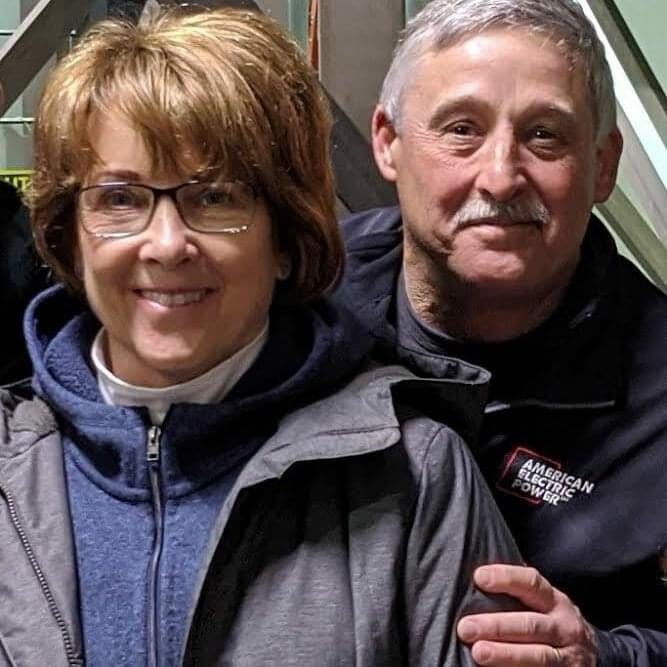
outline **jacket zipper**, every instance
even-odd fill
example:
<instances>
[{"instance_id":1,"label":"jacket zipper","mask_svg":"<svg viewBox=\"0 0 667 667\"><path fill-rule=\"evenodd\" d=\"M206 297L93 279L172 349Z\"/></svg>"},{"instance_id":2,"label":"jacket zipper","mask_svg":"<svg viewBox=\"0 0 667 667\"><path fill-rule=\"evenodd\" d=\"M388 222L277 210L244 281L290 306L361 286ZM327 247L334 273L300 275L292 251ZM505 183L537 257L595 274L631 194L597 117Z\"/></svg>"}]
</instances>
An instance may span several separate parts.
<instances>
[{"instance_id":1,"label":"jacket zipper","mask_svg":"<svg viewBox=\"0 0 667 667\"><path fill-rule=\"evenodd\" d=\"M45 577L35 555L29 540L21 523L13 495L2 487L0 489L6 500L9 511L10 519L19 537L20 541L46 600L50 611L60 631L64 644L67 661L70 666L77 667L83 664L81 659L77 657L66 623L59 609Z\"/></svg>"},{"instance_id":2,"label":"jacket zipper","mask_svg":"<svg viewBox=\"0 0 667 667\"><path fill-rule=\"evenodd\" d=\"M159 663L158 646L159 583L159 573L163 544L164 530L160 462L161 429L157 426L151 426L148 433L146 456L151 487L154 519L155 524L154 541L150 567L148 606L148 667L157 667Z\"/></svg>"}]
</instances>

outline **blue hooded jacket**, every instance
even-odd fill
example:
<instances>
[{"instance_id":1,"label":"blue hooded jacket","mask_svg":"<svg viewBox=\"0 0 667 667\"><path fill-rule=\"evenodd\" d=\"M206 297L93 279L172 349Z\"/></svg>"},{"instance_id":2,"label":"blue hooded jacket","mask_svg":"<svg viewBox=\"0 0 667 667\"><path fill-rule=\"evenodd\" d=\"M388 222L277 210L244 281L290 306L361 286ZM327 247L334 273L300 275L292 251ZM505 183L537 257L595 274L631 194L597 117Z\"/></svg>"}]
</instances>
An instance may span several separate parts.
<instances>
[{"instance_id":1,"label":"blue hooded jacket","mask_svg":"<svg viewBox=\"0 0 667 667\"><path fill-rule=\"evenodd\" d=\"M178 404L171 407L160 429L151 426L147 409L106 405L101 398L89 353L100 324L88 309L58 286L37 296L26 313L25 332L34 369L34 390L52 406L63 434L67 482L79 579L80 605L87 664L146 664L157 646L159 664L178 664L201 556L207 547L211 526L243 464L273 433L280 416L336 388L357 370L366 350L367 340L344 313L322 303L315 308L274 306L268 342L254 363L222 403L213 405Z\"/></svg>"}]
</instances>

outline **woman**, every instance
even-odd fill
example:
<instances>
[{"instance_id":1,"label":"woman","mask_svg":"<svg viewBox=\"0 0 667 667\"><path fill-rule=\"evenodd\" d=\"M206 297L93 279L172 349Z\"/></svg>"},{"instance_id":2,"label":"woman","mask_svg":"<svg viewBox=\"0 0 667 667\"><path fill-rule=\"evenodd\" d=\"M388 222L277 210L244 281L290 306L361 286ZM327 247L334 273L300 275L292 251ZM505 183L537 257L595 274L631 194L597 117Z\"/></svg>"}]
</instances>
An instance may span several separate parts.
<instances>
[{"instance_id":1,"label":"woman","mask_svg":"<svg viewBox=\"0 0 667 667\"><path fill-rule=\"evenodd\" d=\"M458 435L418 414L399 394L437 390L441 383L424 383L395 368L360 373L365 344L351 321L319 297L336 281L344 261L334 218L333 182L327 152L328 116L315 79L297 49L270 20L254 14L223 10L200 14L162 13L139 27L108 21L92 29L52 73L38 111L32 200L33 228L39 251L66 288L56 287L35 298L26 315L26 335L35 371L33 400L4 395L0 538L3 572L0 600L0 653L9 664L129 665L154 664L324 665L465 664L470 656L454 639L455 616L472 598L470 570L479 561L517 559L512 542ZM462 384L456 396L470 403Z\"/></svg>"}]
</instances>

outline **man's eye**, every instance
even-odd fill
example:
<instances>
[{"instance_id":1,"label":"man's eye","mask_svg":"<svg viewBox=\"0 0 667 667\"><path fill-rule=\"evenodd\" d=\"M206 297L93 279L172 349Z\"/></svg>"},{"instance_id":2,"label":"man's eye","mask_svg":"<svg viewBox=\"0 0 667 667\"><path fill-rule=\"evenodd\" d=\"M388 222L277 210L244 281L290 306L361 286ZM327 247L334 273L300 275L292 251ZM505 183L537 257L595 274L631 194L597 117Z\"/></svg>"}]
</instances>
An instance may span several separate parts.
<instances>
[{"instance_id":1,"label":"man's eye","mask_svg":"<svg viewBox=\"0 0 667 667\"><path fill-rule=\"evenodd\" d=\"M551 130L547 128L541 127L537 127L532 130L532 138L539 141L544 142L552 142L557 140L557 134Z\"/></svg>"},{"instance_id":2,"label":"man's eye","mask_svg":"<svg viewBox=\"0 0 667 667\"><path fill-rule=\"evenodd\" d=\"M446 128L445 131L447 134L451 134L455 136L462 137L468 137L476 135L475 128L471 124L467 123L456 123Z\"/></svg>"},{"instance_id":3,"label":"man's eye","mask_svg":"<svg viewBox=\"0 0 667 667\"><path fill-rule=\"evenodd\" d=\"M464 125L457 125L452 128L453 133L459 136L467 136L472 134L472 130L470 126Z\"/></svg>"}]
</instances>

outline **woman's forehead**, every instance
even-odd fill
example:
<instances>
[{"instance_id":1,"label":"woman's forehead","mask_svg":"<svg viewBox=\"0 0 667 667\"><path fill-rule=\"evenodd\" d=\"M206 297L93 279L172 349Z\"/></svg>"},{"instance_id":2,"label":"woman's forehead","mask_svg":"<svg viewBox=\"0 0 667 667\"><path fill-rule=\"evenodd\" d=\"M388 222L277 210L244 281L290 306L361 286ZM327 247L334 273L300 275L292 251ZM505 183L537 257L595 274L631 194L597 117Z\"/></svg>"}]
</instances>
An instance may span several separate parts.
<instances>
[{"instance_id":1,"label":"woman's forehead","mask_svg":"<svg viewBox=\"0 0 667 667\"><path fill-rule=\"evenodd\" d=\"M201 175L212 178L228 169L225 165L211 164L211 160L202 154L200 147L179 137L161 138L159 127L142 126L117 109L92 114L88 128L88 138L93 154L93 160L88 170L95 172L116 172L120 174L138 174L151 179L167 180L175 178L190 178Z\"/></svg>"}]
</instances>

